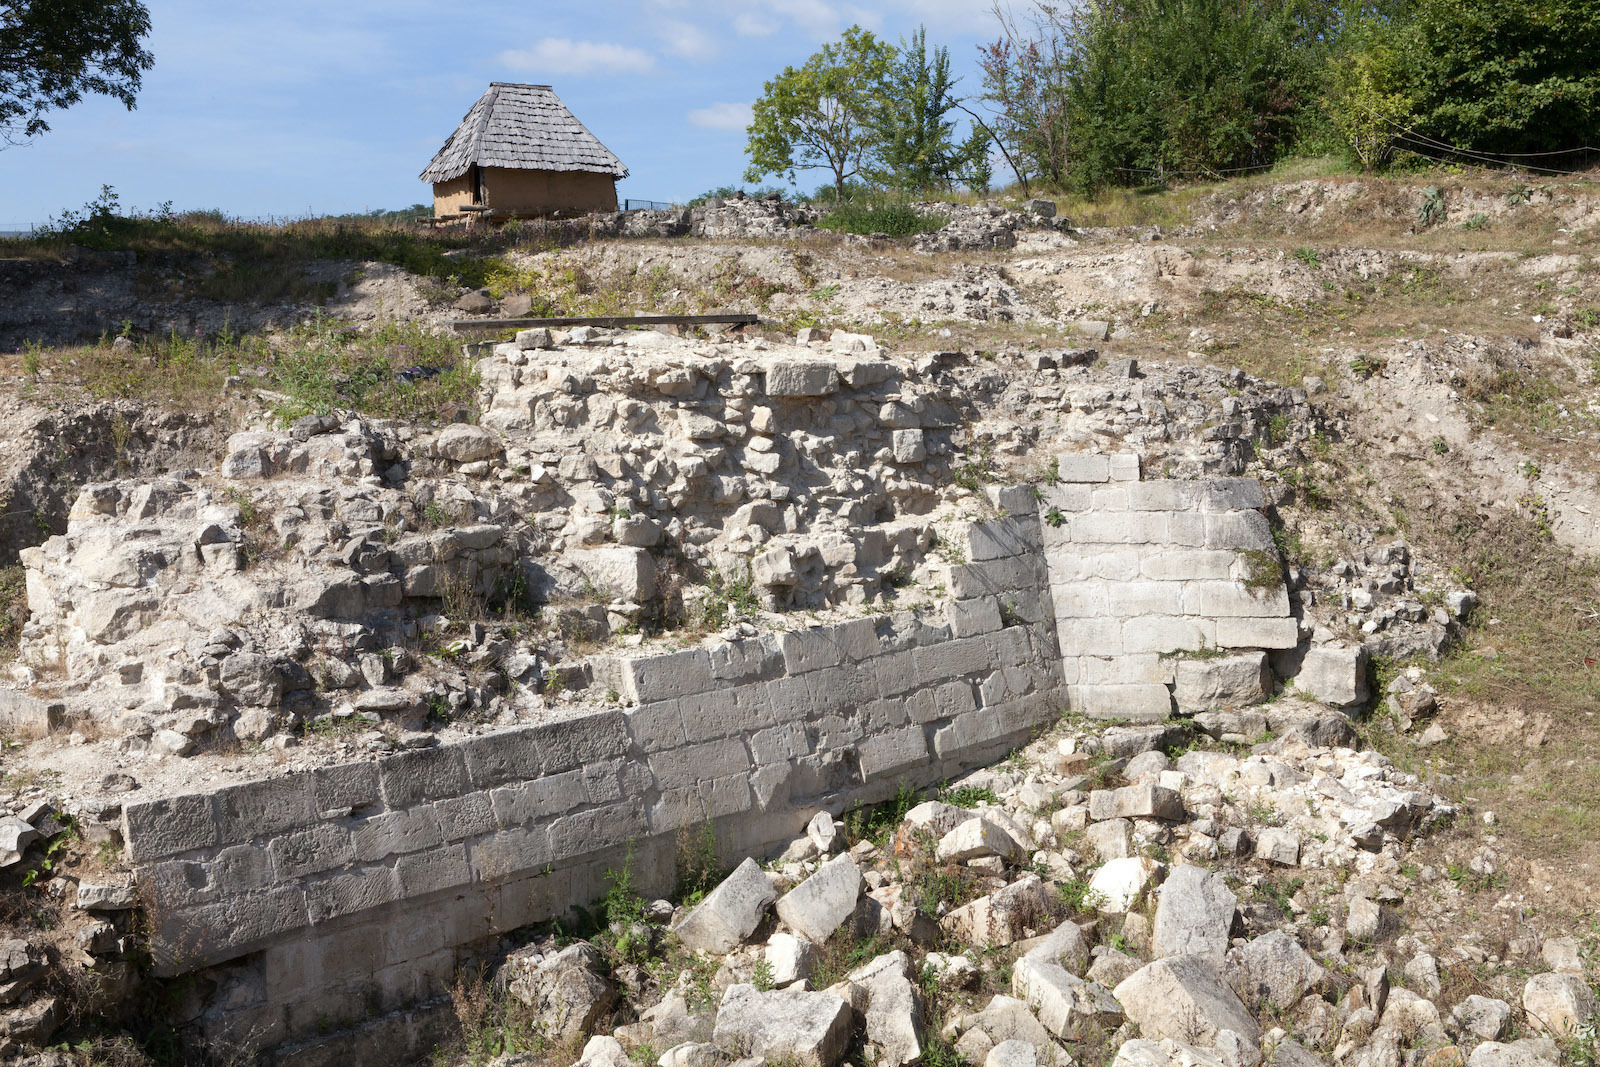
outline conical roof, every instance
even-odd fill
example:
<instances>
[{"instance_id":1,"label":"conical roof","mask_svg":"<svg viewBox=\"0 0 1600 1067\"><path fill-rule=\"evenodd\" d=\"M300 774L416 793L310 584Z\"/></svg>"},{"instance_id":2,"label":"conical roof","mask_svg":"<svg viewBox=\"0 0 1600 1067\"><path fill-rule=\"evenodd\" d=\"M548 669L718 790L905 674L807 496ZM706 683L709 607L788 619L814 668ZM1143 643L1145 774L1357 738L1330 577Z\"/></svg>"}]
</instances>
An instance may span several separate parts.
<instances>
[{"instance_id":1,"label":"conical roof","mask_svg":"<svg viewBox=\"0 0 1600 1067\"><path fill-rule=\"evenodd\" d=\"M462 175L474 163L482 167L561 171L590 171L625 179L629 170L568 109L549 86L494 82L477 101L419 178L427 182L444 182Z\"/></svg>"}]
</instances>

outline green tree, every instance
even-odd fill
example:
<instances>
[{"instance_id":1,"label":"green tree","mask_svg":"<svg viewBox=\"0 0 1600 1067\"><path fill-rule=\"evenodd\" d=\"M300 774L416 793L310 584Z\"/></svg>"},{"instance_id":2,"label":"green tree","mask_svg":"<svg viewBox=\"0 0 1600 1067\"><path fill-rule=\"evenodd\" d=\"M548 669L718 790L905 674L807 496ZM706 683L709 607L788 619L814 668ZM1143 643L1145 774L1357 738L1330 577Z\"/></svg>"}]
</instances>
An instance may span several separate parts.
<instances>
[{"instance_id":1,"label":"green tree","mask_svg":"<svg viewBox=\"0 0 1600 1067\"><path fill-rule=\"evenodd\" d=\"M792 177L798 169L827 169L833 173L836 198L844 199L845 181L863 173L880 141L875 120L880 111L882 87L893 59L894 49L858 26L851 26L838 41L824 46L800 68L788 67L766 84L754 107L746 151L751 161L744 178L752 182L770 174Z\"/></svg>"},{"instance_id":2,"label":"green tree","mask_svg":"<svg viewBox=\"0 0 1600 1067\"><path fill-rule=\"evenodd\" d=\"M1418 98L1415 110L1419 130L1454 146L1490 153L1547 152L1600 142L1600 5L1593 0L1418 0L1415 13Z\"/></svg>"},{"instance_id":3,"label":"green tree","mask_svg":"<svg viewBox=\"0 0 1600 1067\"><path fill-rule=\"evenodd\" d=\"M50 129L44 114L78 103L86 93L111 96L133 110L143 74L153 66L153 57L140 43L150 30L150 17L145 4L139 0L0 0L0 136L13 145Z\"/></svg>"},{"instance_id":4,"label":"green tree","mask_svg":"<svg viewBox=\"0 0 1600 1067\"><path fill-rule=\"evenodd\" d=\"M1386 165L1392 157L1397 137L1411 122L1415 99L1415 59L1424 50L1412 24L1398 20L1363 18L1352 23L1345 32L1339 53L1329 59L1326 74L1328 88L1323 106L1359 163L1368 173Z\"/></svg>"},{"instance_id":5,"label":"green tree","mask_svg":"<svg viewBox=\"0 0 1600 1067\"><path fill-rule=\"evenodd\" d=\"M909 42L902 38L894 60L889 64L883 84L879 87L880 104L876 120L877 146L877 176L884 183L903 190L919 191L950 184L953 172L961 165L964 156L953 140L955 122L950 117L961 101L954 93L956 81L950 77L950 59L947 47L927 48L925 27L919 27Z\"/></svg>"}]
</instances>

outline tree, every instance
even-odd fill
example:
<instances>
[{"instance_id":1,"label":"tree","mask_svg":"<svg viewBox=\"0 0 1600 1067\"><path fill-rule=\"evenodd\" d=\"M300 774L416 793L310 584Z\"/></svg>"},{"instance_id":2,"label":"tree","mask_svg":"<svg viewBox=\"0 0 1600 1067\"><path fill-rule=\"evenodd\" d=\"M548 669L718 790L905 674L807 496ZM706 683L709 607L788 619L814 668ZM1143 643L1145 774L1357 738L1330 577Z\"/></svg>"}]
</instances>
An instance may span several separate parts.
<instances>
[{"instance_id":1,"label":"tree","mask_svg":"<svg viewBox=\"0 0 1600 1067\"><path fill-rule=\"evenodd\" d=\"M1447 144L1486 153L1554 152L1600 142L1600 5L1591 0L1418 0L1415 19L1418 96L1415 112L1418 130ZM1547 157L1539 162L1556 167L1578 161L1574 158Z\"/></svg>"},{"instance_id":2,"label":"tree","mask_svg":"<svg viewBox=\"0 0 1600 1067\"><path fill-rule=\"evenodd\" d=\"M925 27L919 27L909 43L902 37L895 61L890 63L880 92L881 100L877 121L879 177L896 188L918 191L949 184L953 173L964 161L963 153L953 142L955 123L947 117L958 107L961 100L952 93L956 82L950 76L949 49L940 46L928 52Z\"/></svg>"},{"instance_id":3,"label":"tree","mask_svg":"<svg viewBox=\"0 0 1600 1067\"><path fill-rule=\"evenodd\" d=\"M747 149L751 163L744 176L753 183L770 174L793 176L798 169L831 169L837 198L844 199L845 181L862 173L880 140L874 121L880 110L882 87L893 59L894 49L876 39L873 34L853 25L838 41L824 46L800 68L788 67L764 85L761 97L755 102Z\"/></svg>"},{"instance_id":4,"label":"tree","mask_svg":"<svg viewBox=\"0 0 1600 1067\"><path fill-rule=\"evenodd\" d=\"M111 96L133 110L144 72L153 66L153 57L140 43L150 30L149 12L141 0L0 0L0 137L14 145L50 129L44 114L76 104L87 93Z\"/></svg>"},{"instance_id":5,"label":"tree","mask_svg":"<svg viewBox=\"0 0 1600 1067\"><path fill-rule=\"evenodd\" d=\"M1411 25L1390 20L1363 18L1353 23L1343 35L1343 50L1328 63L1326 75L1328 89L1323 106L1359 162L1367 173L1388 164L1398 136L1410 122L1416 94L1412 85L1415 56L1423 46Z\"/></svg>"}]
</instances>

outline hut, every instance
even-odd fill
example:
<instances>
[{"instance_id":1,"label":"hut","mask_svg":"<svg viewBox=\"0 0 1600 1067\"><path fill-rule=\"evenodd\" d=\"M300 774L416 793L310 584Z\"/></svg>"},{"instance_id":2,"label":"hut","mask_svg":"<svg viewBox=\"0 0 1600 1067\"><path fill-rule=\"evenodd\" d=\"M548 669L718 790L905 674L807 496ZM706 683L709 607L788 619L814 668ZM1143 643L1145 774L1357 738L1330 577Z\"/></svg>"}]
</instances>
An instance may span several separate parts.
<instances>
[{"instance_id":1,"label":"hut","mask_svg":"<svg viewBox=\"0 0 1600 1067\"><path fill-rule=\"evenodd\" d=\"M444 221L487 216L496 219L576 214L617 210L616 181L627 176L629 170L569 111L550 86L494 82L477 101L419 178L434 185L434 219Z\"/></svg>"}]
</instances>

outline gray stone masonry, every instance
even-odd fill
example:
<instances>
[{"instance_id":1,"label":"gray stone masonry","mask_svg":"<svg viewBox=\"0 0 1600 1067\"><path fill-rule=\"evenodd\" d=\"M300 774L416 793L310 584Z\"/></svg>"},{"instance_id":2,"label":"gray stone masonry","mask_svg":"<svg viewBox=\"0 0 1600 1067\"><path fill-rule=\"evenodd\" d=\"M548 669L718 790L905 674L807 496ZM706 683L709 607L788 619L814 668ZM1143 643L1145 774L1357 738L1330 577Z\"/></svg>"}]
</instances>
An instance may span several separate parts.
<instances>
[{"instance_id":1,"label":"gray stone masonry","mask_svg":"<svg viewBox=\"0 0 1600 1067\"><path fill-rule=\"evenodd\" d=\"M1293 648L1300 637L1281 578L1262 588L1246 580L1278 559L1258 482L1243 477L1202 481L1139 480L1136 455L1060 455L1056 464L1059 481L1043 490L1041 525L1054 619L1071 708L1091 717L1157 721L1172 714L1176 664L1185 654L1221 650ZM1216 695L1224 689L1196 677L1183 693ZM1204 673L1203 660L1187 674Z\"/></svg>"},{"instance_id":2,"label":"gray stone masonry","mask_svg":"<svg viewBox=\"0 0 1600 1067\"><path fill-rule=\"evenodd\" d=\"M265 1048L310 1039L330 1018L350 1020L403 1011L445 993L457 969L487 938L594 901L606 892L605 874L629 853L642 891L671 886L678 831L711 821L724 856L759 855L799 835L812 815L889 797L901 780L922 785L996 759L1070 704L1093 716L1155 720L1171 713L1175 655L1203 649L1291 648L1299 636L1282 587L1247 589L1251 550L1273 551L1257 482L1140 480L1136 455L1060 457L1061 482L1045 489L1041 506L1027 486L990 491L1002 517L964 527L965 561L935 576L953 596L942 617L904 612L659 654L591 658L598 686L617 689L626 707L489 733L364 762L194 793L133 801L124 808L125 840L150 922L155 971L169 976L210 968L226 994L203 1015L207 1038ZM786 387L806 396L831 388L826 377L802 362L784 370ZM1202 677L1185 692L1224 693Z\"/></svg>"},{"instance_id":3,"label":"gray stone masonry","mask_svg":"<svg viewBox=\"0 0 1600 1067\"><path fill-rule=\"evenodd\" d=\"M663 891L671 885L677 832L713 820L725 855L758 854L797 835L816 811L885 798L902 778L922 785L997 758L1065 706L1038 519L1031 492L1007 492L1006 517L970 526L966 564L950 569L956 596L944 616L884 615L659 655L612 658L594 665L628 707L490 733L426 749L206 792L132 802L125 807L126 843L151 921L155 969L166 976L213 966L245 974L241 987L258 991L206 1016L216 1037L248 1032L257 1048L305 1038L330 1017L357 1019L438 996L476 942L603 896L605 874L630 846L641 886ZM823 388L799 369L795 389Z\"/></svg>"}]
</instances>

